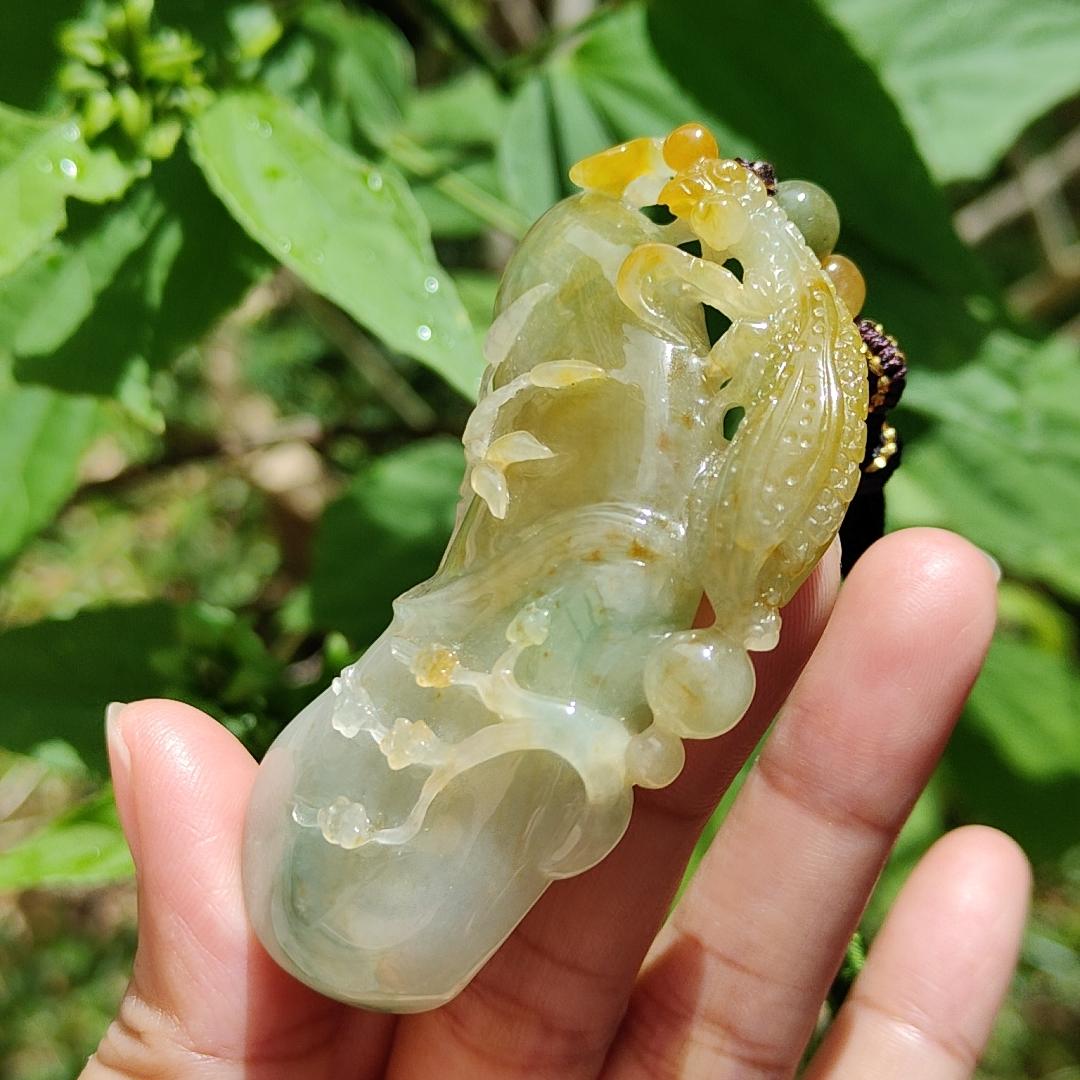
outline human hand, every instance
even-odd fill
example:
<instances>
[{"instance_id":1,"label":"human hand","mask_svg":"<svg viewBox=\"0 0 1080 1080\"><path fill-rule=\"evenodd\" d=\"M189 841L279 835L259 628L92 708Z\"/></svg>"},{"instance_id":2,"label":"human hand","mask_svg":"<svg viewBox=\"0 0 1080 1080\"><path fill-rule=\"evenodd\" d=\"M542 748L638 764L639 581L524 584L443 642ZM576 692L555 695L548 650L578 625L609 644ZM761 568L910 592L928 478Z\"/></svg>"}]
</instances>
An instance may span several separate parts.
<instances>
[{"instance_id":1,"label":"human hand","mask_svg":"<svg viewBox=\"0 0 1080 1080\"><path fill-rule=\"evenodd\" d=\"M793 1076L843 952L897 832L932 770L984 655L994 623L995 571L979 551L953 535L914 529L882 539L860 560L837 598L838 560L833 549L785 612L784 638L775 653L756 655L760 687L748 716L725 737L687 745L687 768L669 789L637 792L634 817L624 841L592 872L555 884L459 998L437 1011L399 1018L360 1011L323 998L278 969L251 936L240 892L242 818L257 766L236 740L210 718L178 702L146 701L124 707L109 722L109 748L120 815L137 867L140 925L133 979L119 1012L82 1076L322 1080L350 1078L633 1080L669 1077L759 1080ZM1030 888L1027 862L1012 841L989 829L969 826L939 840L909 880L807 1075L814 1080L949 1080L970 1077L1015 963ZM771 737L685 896L660 930L696 839L717 801L785 698Z\"/></svg>"}]
</instances>

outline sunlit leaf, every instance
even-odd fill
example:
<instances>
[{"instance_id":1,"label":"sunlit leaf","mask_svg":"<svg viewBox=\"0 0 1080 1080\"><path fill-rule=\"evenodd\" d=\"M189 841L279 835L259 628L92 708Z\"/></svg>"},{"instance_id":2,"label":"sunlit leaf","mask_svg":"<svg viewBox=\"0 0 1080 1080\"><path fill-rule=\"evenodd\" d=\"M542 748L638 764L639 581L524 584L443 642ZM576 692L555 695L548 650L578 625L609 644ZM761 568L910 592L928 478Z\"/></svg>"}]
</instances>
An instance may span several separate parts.
<instances>
[{"instance_id":1,"label":"sunlit leaf","mask_svg":"<svg viewBox=\"0 0 1080 1080\"><path fill-rule=\"evenodd\" d=\"M1080 739L1077 734L1080 721L1080 671L1072 658L1053 654L1026 642L1002 638L994 642L982 673L973 690L969 706L969 717L995 745L1014 773L1042 781L1070 775L1080 778Z\"/></svg>"},{"instance_id":2,"label":"sunlit leaf","mask_svg":"<svg viewBox=\"0 0 1080 1080\"><path fill-rule=\"evenodd\" d=\"M250 234L315 290L337 303L391 347L423 361L465 394L474 394L481 367L476 337L451 280L435 259L426 222L406 183L392 167L377 167L332 141L292 106L267 94L251 91L226 94L194 124L194 144L197 156L214 190Z\"/></svg>"},{"instance_id":3,"label":"sunlit leaf","mask_svg":"<svg viewBox=\"0 0 1080 1080\"><path fill-rule=\"evenodd\" d=\"M107 788L85 802L76 806L14 846L0 853L0 892L47 887L91 887L129 878L134 870L127 844L120 826L111 790Z\"/></svg>"},{"instance_id":4,"label":"sunlit leaf","mask_svg":"<svg viewBox=\"0 0 1080 1080\"><path fill-rule=\"evenodd\" d=\"M1011 572L1045 582L1069 597L1080 598L1080 532L1075 525L1080 501L1080 349L1063 337L1038 347L1014 335L999 332L972 361L952 373L920 372L912 379L904 402L934 424L906 450L903 465L891 482L888 501L891 525L931 524L958 530L994 554Z\"/></svg>"},{"instance_id":5,"label":"sunlit leaf","mask_svg":"<svg viewBox=\"0 0 1080 1080\"><path fill-rule=\"evenodd\" d=\"M121 204L100 208L80 208L72 216L72 228L49 244L0 285L0 341L17 359L16 371L20 381L42 383L70 392L124 396L151 371L164 365L208 331L216 319L235 303L263 270L267 260L207 188L204 180L183 150L156 167L151 178L140 183ZM211 259L215 272L206 273Z\"/></svg>"},{"instance_id":6,"label":"sunlit leaf","mask_svg":"<svg viewBox=\"0 0 1080 1080\"><path fill-rule=\"evenodd\" d=\"M878 71L902 110L924 156L936 176L943 181L982 177L992 168L1027 125L1056 103L1080 91L1080 5L1071 0L982 0L976 5L949 3L938 0L823 0L826 10L835 16Z\"/></svg>"},{"instance_id":7,"label":"sunlit leaf","mask_svg":"<svg viewBox=\"0 0 1080 1080\"><path fill-rule=\"evenodd\" d=\"M66 203L69 197L91 202L104 202L119 197L132 181L132 173L111 150L90 150L75 120L57 120L25 113L0 104L0 277L11 272L57 233L66 224Z\"/></svg>"},{"instance_id":8,"label":"sunlit leaf","mask_svg":"<svg viewBox=\"0 0 1080 1080\"><path fill-rule=\"evenodd\" d=\"M501 183L510 202L531 218L536 218L557 201L563 193L553 134L547 80L541 75L536 75L525 81L516 91L508 112L503 136L499 143L497 158Z\"/></svg>"}]
</instances>

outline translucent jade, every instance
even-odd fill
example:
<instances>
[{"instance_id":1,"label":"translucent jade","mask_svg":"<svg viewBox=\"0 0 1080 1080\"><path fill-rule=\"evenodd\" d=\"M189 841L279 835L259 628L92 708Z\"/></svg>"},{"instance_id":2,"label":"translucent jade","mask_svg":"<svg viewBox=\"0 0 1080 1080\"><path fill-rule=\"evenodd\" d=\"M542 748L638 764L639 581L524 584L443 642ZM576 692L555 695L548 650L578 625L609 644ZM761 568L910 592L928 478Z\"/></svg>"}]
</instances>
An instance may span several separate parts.
<instances>
[{"instance_id":1,"label":"translucent jade","mask_svg":"<svg viewBox=\"0 0 1080 1080\"><path fill-rule=\"evenodd\" d=\"M468 462L454 535L436 575L400 597L386 633L281 733L261 767L248 815L243 875L249 912L260 939L281 966L326 995L370 1008L406 1012L438 1007L459 993L551 883L592 868L621 839L632 808L632 788L667 786L682 769L684 740L718 736L740 720L755 690L749 651L773 649L781 629L779 612L830 544L857 484L867 406L867 363L852 316L799 231L749 166L720 157L709 132L691 124L662 139L638 139L582 161L570 173L582 192L558 204L532 228L506 270L486 348L487 370L463 439ZM703 306L726 315L731 326L710 346ZM703 592L717 615L714 626L689 630ZM658 226L639 208L665 203L675 220ZM677 246L697 240L701 258ZM723 265L735 258L741 278Z\"/></svg>"}]
</instances>

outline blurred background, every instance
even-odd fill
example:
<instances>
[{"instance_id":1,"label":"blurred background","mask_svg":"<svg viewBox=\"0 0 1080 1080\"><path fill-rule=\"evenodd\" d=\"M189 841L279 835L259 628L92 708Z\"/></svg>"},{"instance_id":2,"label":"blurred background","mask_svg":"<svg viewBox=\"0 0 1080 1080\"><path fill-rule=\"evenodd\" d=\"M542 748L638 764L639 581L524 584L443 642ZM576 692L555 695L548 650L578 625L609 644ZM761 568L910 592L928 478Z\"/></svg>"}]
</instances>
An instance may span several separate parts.
<instances>
[{"instance_id":1,"label":"blurred background","mask_svg":"<svg viewBox=\"0 0 1080 1080\"><path fill-rule=\"evenodd\" d=\"M102 726L105 703L165 693L205 707L259 754L286 721L385 626L393 596L432 572L448 535L463 459L457 442L481 369L479 341L489 322L499 270L530 221L566 192L568 164L607 144L700 118L715 128L725 154L772 160L781 178L809 177L833 193L844 223L839 249L860 263L870 287L866 310L902 341L913 372L897 423L906 441L904 464L889 486L889 527L932 523L961 531L1001 561L1000 625L988 663L939 770L908 824L865 920L868 937L918 855L947 827L979 820L1017 836L1036 864L1037 896L1019 970L981 1077L1080 1080L1080 253L1080 8L1073 0L670 0L652 5L565 0L281 0L38 0L5 10L0 48L0 992L0 1080L73 1078L102 1033L127 979L135 938L132 872L107 785Z\"/></svg>"}]
</instances>

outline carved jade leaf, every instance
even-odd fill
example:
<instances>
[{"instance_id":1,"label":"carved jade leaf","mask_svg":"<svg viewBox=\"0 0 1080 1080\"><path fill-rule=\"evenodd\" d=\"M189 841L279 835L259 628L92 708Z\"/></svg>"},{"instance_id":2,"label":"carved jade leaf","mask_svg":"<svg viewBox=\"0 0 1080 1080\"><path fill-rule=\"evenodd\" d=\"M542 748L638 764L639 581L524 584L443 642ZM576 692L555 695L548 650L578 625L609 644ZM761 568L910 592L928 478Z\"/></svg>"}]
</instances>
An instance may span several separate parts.
<instances>
[{"instance_id":1,"label":"carved jade leaf","mask_svg":"<svg viewBox=\"0 0 1080 1080\"><path fill-rule=\"evenodd\" d=\"M774 648L782 608L829 546L855 490L866 440L867 356L845 299L862 284L850 262L832 278L773 192L768 168L720 157L710 133L690 124L663 139L637 139L580 162L570 175L583 191L555 206L531 230L505 272L486 349L487 371L463 440L468 466L453 536L436 576L401 596L386 632L282 733L261 766L248 816L244 870L247 903L259 938L282 966L325 994L367 1007L403 1012L438 1007L460 991L553 880L588 870L618 843L631 812L633 786L666 786L682 769L684 738L709 739L737 724L755 692L749 652ZM689 629L703 592L717 614L714 626ZM707 308L731 321L714 343L706 327ZM666 205L668 224L641 210Z\"/></svg>"}]
</instances>

